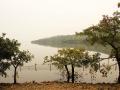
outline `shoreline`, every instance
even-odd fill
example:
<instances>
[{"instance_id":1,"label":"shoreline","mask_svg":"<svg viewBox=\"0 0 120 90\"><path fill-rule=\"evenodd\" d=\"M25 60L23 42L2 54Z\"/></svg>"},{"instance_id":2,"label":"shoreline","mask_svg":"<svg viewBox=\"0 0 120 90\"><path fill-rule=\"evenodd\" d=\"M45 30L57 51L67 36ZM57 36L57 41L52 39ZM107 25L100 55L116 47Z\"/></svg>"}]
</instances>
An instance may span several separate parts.
<instances>
[{"instance_id":1,"label":"shoreline","mask_svg":"<svg viewBox=\"0 0 120 90\"><path fill-rule=\"evenodd\" d=\"M90 83L74 83L58 82L51 82L47 81L49 82L43 82L39 83L35 82L21 83L16 84L8 83L0 83L0 90L120 90L120 84L115 83L111 84L113 83L105 83L107 84L103 83L92 84Z\"/></svg>"}]
</instances>

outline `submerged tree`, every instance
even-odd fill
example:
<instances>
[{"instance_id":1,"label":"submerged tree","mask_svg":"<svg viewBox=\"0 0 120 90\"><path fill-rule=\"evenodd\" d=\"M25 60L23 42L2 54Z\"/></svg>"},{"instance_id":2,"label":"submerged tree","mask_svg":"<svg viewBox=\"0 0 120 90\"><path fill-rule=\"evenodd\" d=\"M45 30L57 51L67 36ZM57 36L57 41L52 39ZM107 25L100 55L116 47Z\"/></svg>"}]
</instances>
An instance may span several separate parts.
<instances>
[{"instance_id":1,"label":"submerged tree","mask_svg":"<svg viewBox=\"0 0 120 90\"><path fill-rule=\"evenodd\" d=\"M81 35L83 34L87 36L87 40L92 44L98 43L104 46L108 46L108 45L112 48L110 56L111 58L115 58L118 64L119 70L118 84L119 82L120 84L120 12L116 12L112 15L114 16L109 17L111 16L104 15L102 20L99 22L99 24L92 26L84 30L84 32L78 34L77 32L77 35Z\"/></svg>"}]
</instances>

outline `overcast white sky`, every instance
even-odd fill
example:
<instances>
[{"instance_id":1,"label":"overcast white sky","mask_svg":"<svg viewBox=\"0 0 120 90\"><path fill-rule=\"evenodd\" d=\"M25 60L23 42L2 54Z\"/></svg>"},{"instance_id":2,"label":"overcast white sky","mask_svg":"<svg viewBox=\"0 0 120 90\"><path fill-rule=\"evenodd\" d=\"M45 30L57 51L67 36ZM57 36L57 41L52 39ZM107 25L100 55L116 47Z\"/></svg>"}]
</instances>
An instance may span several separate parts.
<instances>
[{"instance_id":1,"label":"overcast white sky","mask_svg":"<svg viewBox=\"0 0 120 90\"><path fill-rule=\"evenodd\" d=\"M36 39L52 36L56 35L67 34L73 34L82 30L93 24L97 24L100 19L101 19L103 14L107 14L111 15L115 10L119 10L117 8L117 4L120 0L0 0L0 33L5 32L11 37L20 40L28 40L30 41Z\"/></svg>"}]
</instances>

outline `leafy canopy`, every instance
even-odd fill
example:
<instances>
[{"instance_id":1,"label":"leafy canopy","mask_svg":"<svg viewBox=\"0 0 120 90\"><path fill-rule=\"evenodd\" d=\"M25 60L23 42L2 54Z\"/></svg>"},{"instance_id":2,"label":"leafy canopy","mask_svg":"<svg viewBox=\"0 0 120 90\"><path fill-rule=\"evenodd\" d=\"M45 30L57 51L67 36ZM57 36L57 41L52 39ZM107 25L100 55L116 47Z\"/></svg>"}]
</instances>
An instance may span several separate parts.
<instances>
[{"instance_id":1,"label":"leafy canopy","mask_svg":"<svg viewBox=\"0 0 120 90\"><path fill-rule=\"evenodd\" d=\"M50 63L55 66L59 69L64 69L64 66L67 65L74 65L74 67L80 67L85 66L86 68L90 66L92 68L96 71L99 69L99 61L101 60L100 58L100 54L98 53L96 53L92 55L89 54L85 49L81 48L64 48L59 50L58 49L58 53L54 55L49 57L47 55L44 59L44 63Z\"/></svg>"},{"instance_id":2,"label":"leafy canopy","mask_svg":"<svg viewBox=\"0 0 120 90\"><path fill-rule=\"evenodd\" d=\"M4 32L1 37L0 35L0 73L2 76L7 74L6 73L5 71L8 69L9 69L10 65L9 61L10 63L10 58L16 53L14 52L18 52L20 44L19 42L18 44L18 41L14 39L13 40L9 40L11 39L5 37L6 35Z\"/></svg>"},{"instance_id":3,"label":"leafy canopy","mask_svg":"<svg viewBox=\"0 0 120 90\"><path fill-rule=\"evenodd\" d=\"M85 35L89 38L86 39L92 44L97 43L103 44L101 45L107 46L107 45L111 46L113 50L112 51L112 56L115 56L115 52L119 53L118 54L119 57L120 55L120 12L116 11L118 12L114 12L112 16L104 15L102 20L96 25L94 25L84 30L84 32L78 34L78 33L76 34L81 35Z\"/></svg>"}]
</instances>

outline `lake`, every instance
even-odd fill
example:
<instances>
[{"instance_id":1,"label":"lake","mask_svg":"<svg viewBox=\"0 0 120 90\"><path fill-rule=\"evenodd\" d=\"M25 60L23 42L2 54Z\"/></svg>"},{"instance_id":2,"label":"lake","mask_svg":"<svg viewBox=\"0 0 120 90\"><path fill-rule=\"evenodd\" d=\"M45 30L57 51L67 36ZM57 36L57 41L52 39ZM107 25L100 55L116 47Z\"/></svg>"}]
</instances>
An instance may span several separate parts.
<instances>
[{"instance_id":1,"label":"lake","mask_svg":"<svg viewBox=\"0 0 120 90\"><path fill-rule=\"evenodd\" d=\"M60 72L53 66L51 66L51 71L50 69L50 65L43 65L43 63L44 59L42 59L46 56L54 55L54 54L58 52L56 51L60 48L47 47L34 44L29 43L31 42L25 42L27 43L22 43L22 47L21 49L29 50L35 57L32 61L24 65L23 67L19 68L18 69L18 74L17 78L19 83L35 81L37 82L50 81L62 80L62 77ZM101 75L100 72L95 73L94 76L96 76L94 80L92 77L93 75L90 74L88 69L83 70L83 68L75 68L79 73L81 78L79 78L80 83L81 82L92 83L104 83L102 82L109 83L115 83L117 79L118 75L118 69L117 65L113 66L112 67L112 68L110 72L108 73L108 77L102 77L102 73ZM7 70L8 76L6 78L2 77L0 77L0 82L3 83L13 83L13 68L12 66L10 70ZM109 62L109 60L105 60L107 61L103 61L102 63L112 64L116 63L115 61ZM109 55L103 54L102 53L102 57L106 57Z\"/></svg>"}]
</instances>

